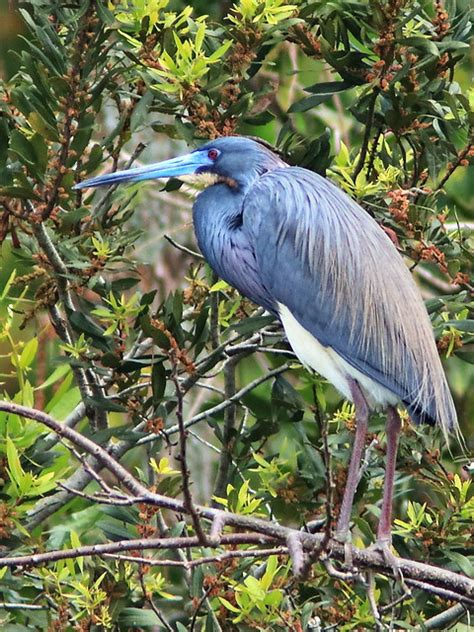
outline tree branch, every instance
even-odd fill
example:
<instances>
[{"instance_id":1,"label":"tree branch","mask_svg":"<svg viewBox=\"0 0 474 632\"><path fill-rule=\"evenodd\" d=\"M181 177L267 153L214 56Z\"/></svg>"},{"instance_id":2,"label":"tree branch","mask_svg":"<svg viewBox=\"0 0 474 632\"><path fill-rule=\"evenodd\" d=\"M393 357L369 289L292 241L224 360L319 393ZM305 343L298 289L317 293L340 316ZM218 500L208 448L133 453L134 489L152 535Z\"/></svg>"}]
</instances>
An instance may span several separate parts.
<instances>
[{"instance_id":1,"label":"tree branch","mask_svg":"<svg viewBox=\"0 0 474 632\"><path fill-rule=\"evenodd\" d=\"M137 480L104 449L74 430L64 426L45 413L7 401L0 401L0 410L25 417L42 423L90 454L112 473L130 493L140 497L140 502L144 502L180 513L190 513L185 502L152 492ZM258 544L265 544L271 541L275 544L286 544L290 536L297 533L299 542L303 550L308 553L320 546L326 534L310 534L266 520L244 515L240 515L204 506L195 506L200 516L211 521L218 520L223 521L226 525L255 532L252 534L235 534L245 538L256 537L252 542ZM430 565L403 558L397 558L398 567L406 582L429 592L470 605L474 605L474 580L457 573ZM358 568L370 569L390 577L394 577L394 570L379 551L352 547L353 561ZM77 550L72 549L68 551L54 551L49 553L0 559L0 564L10 566L35 564L77 556ZM168 546L171 540L175 540L177 547L197 546L201 543L198 538L181 539L159 539L154 542L156 549ZM345 559L344 545L331 539L328 549L330 558L341 561ZM85 551L91 555L118 551L108 548L117 545L114 543L81 548L81 556ZM208 544L216 545L226 543L226 536L212 539ZM141 548L149 548L152 540L142 540Z\"/></svg>"},{"instance_id":2,"label":"tree branch","mask_svg":"<svg viewBox=\"0 0 474 632\"><path fill-rule=\"evenodd\" d=\"M234 433L236 417L236 408L235 404L232 400L236 393L236 385L235 372L239 357L238 355L233 357L224 369L224 385L226 401L232 402L224 411L224 422L222 448L219 463L218 472L213 495L217 497L225 496L225 491L229 477L229 472L232 461L233 433Z\"/></svg>"}]
</instances>

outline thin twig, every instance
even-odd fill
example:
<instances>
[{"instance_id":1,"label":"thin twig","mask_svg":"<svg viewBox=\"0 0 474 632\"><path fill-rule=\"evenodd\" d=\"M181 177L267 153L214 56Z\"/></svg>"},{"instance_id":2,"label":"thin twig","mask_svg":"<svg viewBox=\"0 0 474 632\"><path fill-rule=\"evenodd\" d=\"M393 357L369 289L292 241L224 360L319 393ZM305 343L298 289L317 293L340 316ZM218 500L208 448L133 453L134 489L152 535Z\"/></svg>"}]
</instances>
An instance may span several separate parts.
<instances>
[{"instance_id":1,"label":"thin twig","mask_svg":"<svg viewBox=\"0 0 474 632\"><path fill-rule=\"evenodd\" d=\"M227 559L242 558L262 558L274 555L284 555L288 553L287 547L281 546L272 548L262 549L229 550L212 556L208 556L197 559L183 561L166 559L157 559L146 557L141 557L116 554L104 554L103 557L134 563L160 567L179 567L188 569L207 564L218 564Z\"/></svg>"},{"instance_id":2,"label":"thin twig","mask_svg":"<svg viewBox=\"0 0 474 632\"><path fill-rule=\"evenodd\" d=\"M438 191L441 190L448 180L453 174L460 165L462 161L466 159L473 145L471 141L458 155L456 161L448 166L446 173L436 186L434 191Z\"/></svg>"},{"instance_id":3,"label":"thin twig","mask_svg":"<svg viewBox=\"0 0 474 632\"><path fill-rule=\"evenodd\" d=\"M358 175L362 170L364 166L371 134L376 101L379 93L379 89L377 86L373 88L373 92L368 106L366 126L358 162L352 175L352 180L355 181Z\"/></svg>"},{"instance_id":4,"label":"thin twig","mask_svg":"<svg viewBox=\"0 0 474 632\"><path fill-rule=\"evenodd\" d=\"M380 614L377 606L375 594L375 580L373 571L368 571L368 584L366 590L366 592L371 611L374 618L376 629L379 631L385 628L381 620Z\"/></svg>"},{"instance_id":5,"label":"thin twig","mask_svg":"<svg viewBox=\"0 0 474 632\"><path fill-rule=\"evenodd\" d=\"M178 458L180 465L182 477L182 488L184 499L184 505L192 520L195 531L201 544L205 546L209 540L203 530L199 516L194 504L190 487L190 474L187 463L187 453L186 449L187 439L187 434L184 423L183 414L183 395L179 382L175 373L176 367L175 365L172 379L175 385L175 389L177 400L176 415L178 420L180 453Z\"/></svg>"},{"instance_id":6,"label":"thin twig","mask_svg":"<svg viewBox=\"0 0 474 632\"><path fill-rule=\"evenodd\" d=\"M190 249L183 245L175 241L172 237L167 234L164 234L164 238L175 248L200 260L204 260L204 257L199 253Z\"/></svg>"},{"instance_id":7,"label":"thin twig","mask_svg":"<svg viewBox=\"0 0 474 632\"><path fill-rule=\"evenodd\" d=\"M141 566L138 570L139 579L144 599L149 605L160 621L164 627L168 632L174 632L174 631L170 624L166 620L162 614L153 601L152 596L146 588L144 580L144 576L145 574Z\"/></svg>"},{"instance_id":8,"label":"thin twig","mask_svg":"<svg viewBox=\"0 0 474 632\"><path fill-rule=\"evenodd\" d=\"M285 364L256 379L238 391L230 398L196 415L183 424L186 429L201 421L221 412L239 400L258 386L268 380L288 370L290 364ZM174 425L163 432L168 437L179 432L179 425ZM153 436L144 437L137 442L138 446L157 439Z\"/></svg>"}]
</instances>

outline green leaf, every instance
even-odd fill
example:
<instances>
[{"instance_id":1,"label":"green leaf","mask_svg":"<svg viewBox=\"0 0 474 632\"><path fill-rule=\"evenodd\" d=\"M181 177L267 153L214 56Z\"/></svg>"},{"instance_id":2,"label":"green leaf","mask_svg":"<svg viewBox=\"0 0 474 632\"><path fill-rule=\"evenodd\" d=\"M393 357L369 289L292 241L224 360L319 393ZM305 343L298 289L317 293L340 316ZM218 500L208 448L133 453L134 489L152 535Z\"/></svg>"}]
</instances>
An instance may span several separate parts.
<instances>
[{"instance_id":1,"label":"green leaf","mask_svg":"<svg viewBox=\"0 0 474 632\"><path fill-rule=\"evenodd\" d=\"M215 52L208 57L206 58L208 62L214 62L219 60L225 53L230 47L232 45L232 41L229 40L223 43Z\"/></svg>"},{"instance_id":2,"label":"green leaf","mask_svg":"<svg viewBox=\"0 0 474 632\"><path fill-rule=\"evenodd\" d=\"M64 391L58 398L58 394L62 387L60 387L47 407L50 415L60 421L64 420L74 409L78 405L81 400L81 395L79 389L76 387ZM50 406L54 400L54 406L50 407Z\"/></svg>"},{"instance_id":3,"label":"green leaf","mask_svg":"<svg viewBox=\"0 0 474 632\"><path fill-rule=\"evenodd\" d=\"M237 614L238 614L242 611L240 609L232 604L226 599L222 597L218 597L219 601L224 605L226 609Z\"/></svg>"},{"instance_id":4,"label":"green leaf","mask_svg":"<svg viewBox=\"0 0 474 632\"><path fill-rule=\"evenodd\" d=\"M35 337L28 341L25 346L21 354L19 361L19 367L23 369L30 367L36 355L38 347L38 339Z\"/></svg>"},{"instance_id":5,"label":"green leaf","mask_svg":"<svg viewBox=\"0 0 474 632\"><path fill-rule=\"evenodd\" d=\"M225 281L221 279L211 286L210 290L208 291L213 292L215 292L229 290L230 288L229 284Z\"/></svg>"},{"instance_id":6,"label":"green leaf","mask_svg":"<svg viewBox=\"0 0 474 632\"><path fill-rule=\"evenodd\" d=\"M103 351L109 351L110 347L110 344L102 329L93 321L85 316L82 312L76 311L69 311L68 316L69 316L69 320L73 328L80 333L83 333L92 338L95 345Z\"/></svg>"},{"instance_id":7,"label":"green leaf","mask_svg":"<svg viewBox=\"0 0 474 632\"><path fill-rule=\"evenodd\" d=\"M135 132L139 126L143 123L148 113L149 108L153 102L154 96L153 92L149 89L141 98L137 105L134 109L131 116L130 121L130 131Z\"/></svg>"},{"instance_id":8,"label":"green leaf","mask_svg":"<svg viewBox=\"0 0 474 632\"><path fill-rule=\"evenodd\" d=\"M38 112L31 112L28 117L28 121L32 129L36 132L41 136L49 140L54 141L59 141L58 131L42 118Z\"/></svg>"},{"instance_id":9,"label":"green leaf","mask_svg":"<svg viewBox=\"0 0 474 632\"><path fill-rule=\"evenodd\" d=\"M161 624L160 620L154 611L140 608L129 607L122 610L119 617L119 623L122 629L129 629L142 627L147 628L156 627L157 629L161 629Z\"/></svg>"},{"instance_id":10,"label":"green leaf","mask_svg":"<svg viewBox=\"0 0 474 632\"><path fill-rule=\"evenodd\" d=\"M250 317L238 323L231 326L230 329L235 331L242 335L247 335L247 334L255 332L272 323L275 322L275 318L272 316L253 316L255 317Z\"/></svg>"},{"instance_id":11,"label":"green leaf","mask_svg":"<svg viewBox=\"0 0 474 632\"><path fill-rule=\"evenodd\" d=\"M460 331L465 332L474 333L474 320L464 319L457 320L453 319L455 320L450 320L442 324L445 326L452 326Z\"/></svg>"},{"instance_id":12,"label":"green leaf","mask_svg":"<svg viewBox=\"0 0 474 632\"><path fill-rule=\"evenodd\" d=\"M81 546L81 542L77 533L73 528L70 532L70 538L71 546L74 548L78 548ZM76 561L78 565L81 572L82 573L83 573L84 563L84 559L83 557L79 557L74 561Z\"/></svg>"},{"instance_id":13,"label":"green leaf","mask_svg":"<svg viewBox=\"0 0 474 632\"><path fill-rule=\"evenodd\" d=\"M25 473L21 465L19 456L15 445L7 434L6 441L6 450L8 466L8 471L10 476L12 480L19 489L21 489L24 479Z\"/></svg>"},{"instance_id":14,"label":"green leaf","mask_svg":"<svg viewBox=\"0 0 474 632\"><path fill-rule=\"evenodd\" d=\"M36 153L32 144L19 130L15 129L11 134L10 141L10 150L16 154L23 162L31 166L34 166L36 162Z\"/></svg>"},{"instance_id":15,"label":"green leaf","mask_svg":"<svg viewBox=\"0 0 474 632\"><path fill-rule=\"evenodd\" d=\"M85 403L101 410L111 412L124 412L128 409L126 407L110 399L97 397L90 397L85 399Z\"/></svg>"},{"instance_id":16,"label":"green leaf","mask_svg":"<svg viewBox=\"0 0 474 632\"><path fill-rule=\"evenodd\" d=\"M152 385L153 403L155 407L158 406L162 399L165 392L166 384L166 371L164 366L162 362L153 364L152 369Z\"/></svg>"},{"instance_id":17,"label":"green leaf","mask_svg":"<svg viewBox=\"0 0 474 632\"><path fill-rule=\"evenodd\" d=\"M399 43L405 46L410 46L418 49L423 51L432 56L439 57L440 53L439 49L435 43L431 40L425 37L418 36L402 38Z\"/></svg>"},{"instance_id":18,"label":"green leaf","mask_svg":"<svg viewBox=\"0 0 474 632\"><path fill-rule=\"evenodd\" d=\"M34 389L37 390L42 390L47 388L61 379L67 375L71 370L70 365L66 364L62 364L56 368L50 376L39 386Z\"/></svg>"},{"instance_id":19,"label":"green leaf","mask_svg":"<svg viewBox=\"0 0 474 632\"><path fill-rule=\"evenodd\" d=\"M353 83L347 80L340 81L324 82L314 84L308 87L304 88L305 91L316 95L321 95L325 94L332 95L348 89L354 87Z\"/></svg>"},{"instance_id":20,"label":"green leaf","mask_svg":"<svg viewBox=\"0 0 474 632\"><path fill-rule=\"evenodd\" d=\"M320 94L316 94L312 96L303 99L297 102L290 106L288 112L292 113L303 112L307 111L313 108L327 100L331 98L331 94L324 93Z\"/></svg>"},{"instance_id":21,"label":"green leaf","mask_svg":"<svg viewBox=\"0 0 474 632\"><path fill-rule=\"evenodd\" d=\"M474 566L471 560L467 557L457 552L445 549L444 551L446 556L457 565L460 571L469 577L474 577Z\"/></svg>"},{"instance_id":22,"label":"green leaf","mask_svg":"<svg viewBox=\"0 0 474 632\"><path fill-rule=\"evenodd\" d=\"M24 186L5 186L0 188L0 195L2 196L21 199L30 199L38 201L42 199L37 195L35 194L32 188Z\"/></svg>"}]
</instances>

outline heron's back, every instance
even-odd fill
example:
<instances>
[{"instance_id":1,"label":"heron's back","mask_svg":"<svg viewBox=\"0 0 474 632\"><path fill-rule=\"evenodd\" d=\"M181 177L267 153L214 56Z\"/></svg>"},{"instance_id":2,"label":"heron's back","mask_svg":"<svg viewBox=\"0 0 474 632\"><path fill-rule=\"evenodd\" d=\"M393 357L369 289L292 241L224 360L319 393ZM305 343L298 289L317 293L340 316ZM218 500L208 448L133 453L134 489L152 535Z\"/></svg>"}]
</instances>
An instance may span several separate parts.
<instances>
[{"instance_id":1,"label":"heron's back","mask_svg":"<svg viewBox=\"0 0 474 632\"><path fill-rule=\"evenodd\" d=\"M276 302L285 305L300 325L314 336L321 345L332 349L346 362L404 402L415 421L437 422L446 430L457 427L456 413L437 350L431 324L419 291L411 275L392 242L375 221L355 202L328 180L302 168L276 169L259 179L246 197L244 208L244 227L253 243L263 283Z\"/></svg>"}]
</instances>

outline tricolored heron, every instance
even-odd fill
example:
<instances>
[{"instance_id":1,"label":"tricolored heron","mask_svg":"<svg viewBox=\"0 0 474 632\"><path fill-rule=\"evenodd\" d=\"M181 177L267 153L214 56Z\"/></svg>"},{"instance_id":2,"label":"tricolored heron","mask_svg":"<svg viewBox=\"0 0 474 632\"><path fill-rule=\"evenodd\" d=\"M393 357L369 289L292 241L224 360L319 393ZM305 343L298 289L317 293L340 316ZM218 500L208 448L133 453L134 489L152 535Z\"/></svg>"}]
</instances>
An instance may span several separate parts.
<instances>
[{"instance_id":1,"label":"tricolored heron","mask_svg":"<svg viewBox=\"0 0 474 632\"><path fill-rule=\"evenodd\" d=\"M356 412L356 432L346 485L336 530L337 539L348 542L351 512L371 410L387 408L387 437L386 474L377 542L386 556L390 556L392 499L398 441L401 423L396 406L403 403L415 422L439 423L445 433L457 427L456 413L438 354L429 318L417 287L393 243L372 217L332 182L306 169L289 166L277 155L259 143L243 137L224 137L210 142L189 154L160 163L95 177L76 185L79 189L119 183L203 174L211 184L195 199L193 218L198 244L205 258L216 273L243 294L281 319L288 341L301 362L319 373L335 386L343 396L354 403Z\"/></svg>"}]
</instances>

